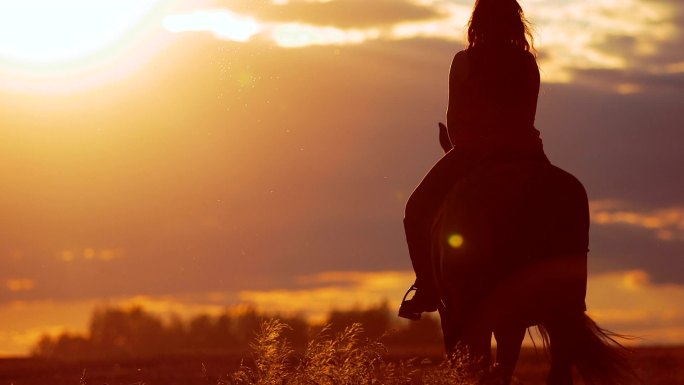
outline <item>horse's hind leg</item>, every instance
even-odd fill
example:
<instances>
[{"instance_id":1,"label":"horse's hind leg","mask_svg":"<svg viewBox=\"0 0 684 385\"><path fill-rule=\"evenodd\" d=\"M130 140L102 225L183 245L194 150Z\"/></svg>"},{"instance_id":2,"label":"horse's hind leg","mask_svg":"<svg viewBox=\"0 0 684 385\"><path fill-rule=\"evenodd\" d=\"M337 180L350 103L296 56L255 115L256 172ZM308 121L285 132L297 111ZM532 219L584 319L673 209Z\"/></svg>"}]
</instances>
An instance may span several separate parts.
<instances>
[{"instance_id":1,"label":"horse's hind leg","mask_svg":"<svg viewBox=\"0 0 684 385\"><path fill-rule=\"evenodd\" d=\"M549 374L547 378L547 385L573 385L572 373L573 358L576 353L576 347L572 340L578 337L573 334L568 326L568 321L556 318L555 320L549 322L544 325L548 332L550 342L551 362L551 366Z\"/></svg>"},{"instance_id":2,"label":"horse's hind leg","mask_svg":"<svg viewBox=\"0 0 684 385\"><path fill-rule=\"evenodd\" d=\"M494 335L497 342L496 357L496 363L502 378L502 384L506 385L510 384L512 377L519 355L523 339L527 328L521 327L508 326L495 331Z\"/></svg>"}]
</instances>

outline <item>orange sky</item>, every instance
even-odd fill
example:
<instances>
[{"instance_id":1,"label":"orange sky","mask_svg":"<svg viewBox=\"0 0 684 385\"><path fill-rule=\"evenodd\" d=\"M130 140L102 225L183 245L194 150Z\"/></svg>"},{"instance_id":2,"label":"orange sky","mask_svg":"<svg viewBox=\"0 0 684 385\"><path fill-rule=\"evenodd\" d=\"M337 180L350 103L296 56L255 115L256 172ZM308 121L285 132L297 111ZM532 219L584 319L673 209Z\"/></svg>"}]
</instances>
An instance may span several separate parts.
<instances>
[{"instance_id":1,"label":"orange sky","mask_svg":"<svg viewBox=\"0 0 684 385\"><path fill-rule=\"evenodd\" d=\"M172 309L184 314L251 301L269 309L307 302L314 317L330 305L342 306L387 298L397 302L411 276L401 225L404 201L426 169L439 157L435 123L444 119L447 74L452 55L463 46L463 29L471 4L467 1L378 0L366 8L361 0L309 1L147 1L118 15L131 25L126 31L92 29L92 40L55 39L75 56L50 56L36 44L59 34L47 20L49 9L35 6L37 39L0 42L0 354L23 354L39 333L84 329L93 305L141 301L160 311ZM551 160L581 178L592 199L591 283L588 304L600 323L645 336L644 343L684 343L684 278L681 259L684 248L684 191L681 148L684 94L684 6L674 0L629 0L619 7L598 1L528 1L522 3L535 24L543 79L537 122ZM82 16L89 10L75 0L65 15ZM91 15L104 29L110 16ZM98 47L97 33L111 38ZM638 8L646 21L633 17Z\"/></svg>"}]
</instances>

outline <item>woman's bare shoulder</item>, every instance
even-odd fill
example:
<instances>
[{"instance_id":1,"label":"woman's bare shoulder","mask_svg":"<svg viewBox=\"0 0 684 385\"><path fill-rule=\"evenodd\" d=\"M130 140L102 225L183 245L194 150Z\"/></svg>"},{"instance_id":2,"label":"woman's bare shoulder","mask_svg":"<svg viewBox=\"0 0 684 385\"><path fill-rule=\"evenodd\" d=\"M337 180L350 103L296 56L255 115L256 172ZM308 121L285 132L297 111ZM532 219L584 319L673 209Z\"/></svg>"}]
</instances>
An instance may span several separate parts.
<instances>
[{"instance_id":1,"label":"woman's bare shoulder","mask_svg":"<svg viewBox=\"0 0 684 385\"><path fill-rule=\"evenodd\" d=\"M458 51L454 56L452 63L452 65L455 64L465 64L468 54L468 50L466 49L464 50Z\"/></svg>"},{"instance_id":2,"label":"woman's bare shoulder","mask_svg":"<svg viewBox=\"0 0 684 385\"><path fill-rule=\"evenodd\" d=\"M466 78L469 70L468 54L467 50L463 50L456 53L453 59L450 71L450 78L452 82L455 81L459 82Z\"/></svg>"}]
</instances>

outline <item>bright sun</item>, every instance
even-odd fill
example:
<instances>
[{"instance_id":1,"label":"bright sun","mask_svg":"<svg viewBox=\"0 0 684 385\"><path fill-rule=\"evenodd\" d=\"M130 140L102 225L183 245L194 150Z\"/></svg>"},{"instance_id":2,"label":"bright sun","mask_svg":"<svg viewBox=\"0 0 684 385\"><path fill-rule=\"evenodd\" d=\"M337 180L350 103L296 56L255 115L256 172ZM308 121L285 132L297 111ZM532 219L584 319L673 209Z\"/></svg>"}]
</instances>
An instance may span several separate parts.
<instances>
[{"instance_id":1,"label":"bright sun","mask_svg":"<svg viewBox=\"0 0 684 385\"><path fill-rule=\"evenodd\" d=\"M61 76L66 73L84 69L91 71L93 66L100 62L108 60L136 31L143 29L147 20L157 7L168 0L0 0L0 69L9 70L20 73L24 76L33 75L45 77L56 73Z\"/></svg>"}]
</instances>

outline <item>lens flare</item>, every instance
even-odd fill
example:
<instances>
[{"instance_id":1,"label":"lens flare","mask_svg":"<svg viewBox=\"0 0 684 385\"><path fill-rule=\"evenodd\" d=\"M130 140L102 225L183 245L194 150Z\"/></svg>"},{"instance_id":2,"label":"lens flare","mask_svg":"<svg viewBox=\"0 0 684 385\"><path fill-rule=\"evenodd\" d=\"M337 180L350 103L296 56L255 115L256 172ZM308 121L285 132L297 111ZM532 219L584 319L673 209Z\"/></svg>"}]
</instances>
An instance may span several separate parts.
<instances>
[{"instance_id":1,"label":"lens flare","mask_svg":"<svg viewBox=\"0 0 684 385\"><path fill-rule=\"evenodd\" d=\"M456 249L462 247L464 243L464 239L462 235L458 234L453 234L448 237L448 243L451 247Z\"/></svg>"}]
</instances>

